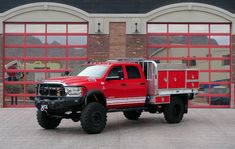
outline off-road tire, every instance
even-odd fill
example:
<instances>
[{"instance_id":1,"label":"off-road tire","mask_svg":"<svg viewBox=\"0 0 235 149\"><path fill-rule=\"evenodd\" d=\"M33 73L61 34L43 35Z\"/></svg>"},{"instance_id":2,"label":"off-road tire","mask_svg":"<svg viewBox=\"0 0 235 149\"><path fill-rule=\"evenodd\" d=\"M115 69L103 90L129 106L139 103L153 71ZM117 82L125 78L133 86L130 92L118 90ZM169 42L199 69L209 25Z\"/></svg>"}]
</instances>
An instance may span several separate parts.
<instances>
[{"instance_id":1,"label":"off-road tire","mask_svg":"<svg viewBox=\"0 0 235 149\"><path fill-rule=\"evenodd\" d=\"M163 110L165 119L168 123L178 123L183 119L184 111L183 99L181 99L178 97L174 97L171 99L171 103L167 105L164 108L164 112Z\"/></svg>"},{"instance_id":2,"label":"off-road tire","mask_svg":"<svg viewBox=\"0 0 235 149\"><path fill-rule=\"evenodd\" d=\"M93 102L86 105L81 114L81 118L80 121L81 121L81 125L84 131L89 134L96 134L102 132L106 125L107 117L107 112L105 107L101 104L96 102Z\"/></svg>"},{"instance_id":3,"label":"off-road tire","mask_svg":"<svg viewBox=\"0 0 235 149\"><path fill-rule=\"evenodd\" d=\"M48 116L46 112L38 110L37 111L37 120L40 126L45 129L54 129L58 126L59 126L60 123L62 119L60 118L56 118Z\"/></svg>"},{"instance_id":4,"label":"off-road tire","mask_svg":"<svg viewBox=\"0 0 235 149\"><path fill-rule=\"evenodd\" d=\"M129 120L138 120L142 112L142 111L135 110L133 111L124 111L123 113L125 117Z\"/></svg>"}]
</instances>

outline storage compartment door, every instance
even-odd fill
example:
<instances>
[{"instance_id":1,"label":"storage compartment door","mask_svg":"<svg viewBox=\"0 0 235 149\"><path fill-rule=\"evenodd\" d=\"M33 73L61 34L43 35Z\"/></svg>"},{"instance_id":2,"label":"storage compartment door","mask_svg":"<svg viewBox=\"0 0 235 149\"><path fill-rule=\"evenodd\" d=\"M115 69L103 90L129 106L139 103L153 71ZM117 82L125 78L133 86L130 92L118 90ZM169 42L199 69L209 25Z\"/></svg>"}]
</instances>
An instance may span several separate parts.
<instances>
[{"instance_id":1,"label":"storage compartment door","mask_svg":"<svg viewBox=\"0 0 235 149\"><path fill-rule=\"evenodd\" d=\"M185 88L185 70L178 71L170 70L169 73L169 83L168 81L169 85L168 83L169 88Z\"/></svg>"},{"instance_id":2,"label":"storage compartment door","mask_svg":"<svg viewBox=\"0 0 235 149\"><path fill-rule=\"evenodd\" d=\"M167 71L158 71L158 87L159 89L163 89L167 88L167 82L168 80L167 75Z\"/></svg>"}]
</instances>

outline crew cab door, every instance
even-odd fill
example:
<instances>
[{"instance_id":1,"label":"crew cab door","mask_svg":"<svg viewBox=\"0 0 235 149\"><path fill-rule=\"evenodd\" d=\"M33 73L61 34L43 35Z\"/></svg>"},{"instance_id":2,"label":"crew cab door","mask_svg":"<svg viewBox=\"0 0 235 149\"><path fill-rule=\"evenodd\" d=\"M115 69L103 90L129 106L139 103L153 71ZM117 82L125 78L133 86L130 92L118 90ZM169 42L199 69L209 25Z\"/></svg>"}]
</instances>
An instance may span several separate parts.
<instances>
[{"instance_id":1,"label":"crew cab door","mask_svg":"<svg viewBox=\"0 0 235 149\"><path fill-rule=\"evenodd\" d=\"M108 100L114 100L124 98L126 98L126 96L123 92L125 91L126 87L126 85L124 79L124 73L122 65L116 65L111 68L106 77L105 85L105 89L104 92L107 99Z\"/></svg>"},{"instance_id":2,"label":"crew cab door","mask_svg":"<svg viewBox=\"0 0 235 149\"><path fill-rule=\"evenodd\" d=\"M144 77L143 73L139 72L142 71L141 68L136 65L125 65L125 69L127 77L127 80L126 78L125 82L127 86L126 91L125 90L127 97L128 95L129 99L135 98L138 99L142 99L143 97L144 103L147 93L147 82L145 78Z\"/></svg>"}]
</instances>

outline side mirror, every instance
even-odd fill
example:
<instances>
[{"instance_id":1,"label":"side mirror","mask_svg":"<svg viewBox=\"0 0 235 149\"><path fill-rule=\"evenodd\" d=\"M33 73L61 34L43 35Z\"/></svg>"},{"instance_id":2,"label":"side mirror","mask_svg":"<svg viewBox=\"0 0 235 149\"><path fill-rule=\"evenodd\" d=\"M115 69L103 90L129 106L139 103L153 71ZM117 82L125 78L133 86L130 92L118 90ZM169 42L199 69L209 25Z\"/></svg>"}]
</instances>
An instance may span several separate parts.
<instances>
[{"instance_id":1,"label":"side mirror","mask_svg":"<svg viewBox=\"0 0 235 149\"><path fill-rule=\"evenodd\" d=\"M67 76L71 73L69 71L65 71L64 75Z\"/></svg>"}]
</instances>

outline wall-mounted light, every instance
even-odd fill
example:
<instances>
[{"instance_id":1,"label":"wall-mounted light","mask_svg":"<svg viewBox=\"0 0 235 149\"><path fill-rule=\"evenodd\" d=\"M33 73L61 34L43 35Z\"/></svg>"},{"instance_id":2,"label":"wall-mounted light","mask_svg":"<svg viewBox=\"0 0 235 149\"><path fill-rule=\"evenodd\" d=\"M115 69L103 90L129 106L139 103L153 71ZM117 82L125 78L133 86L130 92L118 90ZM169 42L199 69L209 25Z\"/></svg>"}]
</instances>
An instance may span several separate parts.
<instances>
[{"instance_id":1,"label":"wall-mounted light","mask_svg":"<svg viewBox=\"0 0 235 149\"><path fill-rule=\"evenodd\" d=\"M139 33L138 27L138 23L136 21L135 23L135 33Z\"/></svg>"},{"instance_id":2,"label":"wall-mounted light","mask_svg":"<svg viewBox=\"0 0 235 149\"><path fill-rule=\"evenodd\" d=\"M97 33L101 33L100 25L101 25L99 21L97 24L98 26Z\"/></svg>"}]
</instances>

